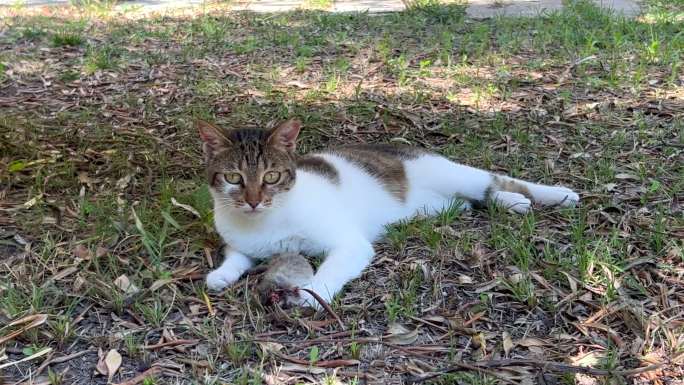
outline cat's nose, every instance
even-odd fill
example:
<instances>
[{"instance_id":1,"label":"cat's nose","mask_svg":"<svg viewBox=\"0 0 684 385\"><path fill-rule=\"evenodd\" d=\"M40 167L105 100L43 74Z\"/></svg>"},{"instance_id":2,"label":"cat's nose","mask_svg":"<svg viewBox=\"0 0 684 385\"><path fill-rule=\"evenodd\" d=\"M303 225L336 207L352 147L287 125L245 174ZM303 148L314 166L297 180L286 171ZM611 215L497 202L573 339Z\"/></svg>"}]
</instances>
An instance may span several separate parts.
<instances>
[{"instance_id":1,"label":"cat's nose","mask_svg":"<svg viewBox=\"0 0 684 385\"><path fill-rule=\"evenodd\" d=\"M248 188L247 188L245 192L245 201L252 209L256 209L257 207L261 203L262 199L261 191Z\"/></svg>"}]
</instances>

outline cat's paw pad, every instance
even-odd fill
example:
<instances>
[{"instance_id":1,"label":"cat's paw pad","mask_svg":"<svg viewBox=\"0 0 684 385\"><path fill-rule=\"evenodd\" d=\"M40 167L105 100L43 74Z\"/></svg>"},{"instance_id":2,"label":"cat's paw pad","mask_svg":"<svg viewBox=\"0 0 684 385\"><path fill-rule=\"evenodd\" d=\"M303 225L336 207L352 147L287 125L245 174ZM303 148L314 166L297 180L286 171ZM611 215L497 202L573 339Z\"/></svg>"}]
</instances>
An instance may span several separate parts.
<instances>
[{"instance_id":1,"label":"cat's paw pad","mask_svg":"<svg viewBox=\"0 0 684 385\"><path fill-rule=\"evenodd\" d=\"M532 206L532 202L522 194L512 192L504 191L498 191L493 193L492 198L496 205L504 208L511 212L522 214L526 213L530 210Z\"/></svg>"},{"instance_id":2,"label":"cat's paw pad","mask_svg":"<svg viewBox=\"0 0 684 385\"><path fill-rule=\"evenodd\" d=\"M566 207L574 207L579 204L580 198L578 194L569 188L561 186L545 186L545 188L540 192L538 202L544 205L550 205Z\"/></svg>"},{"instance_id":3,"label":"cat's paw pad","mask_svg":"<svg viewBox=\"0 0 684 385\"><path fill-rule=\"evenodd\" d=\"M214 291L219 291L227 287L235 282L239 279L241 274L239 272L226 269L218 269L209 273L206 278L206 283L209 290Z\"/></svg>"}]
</instances>

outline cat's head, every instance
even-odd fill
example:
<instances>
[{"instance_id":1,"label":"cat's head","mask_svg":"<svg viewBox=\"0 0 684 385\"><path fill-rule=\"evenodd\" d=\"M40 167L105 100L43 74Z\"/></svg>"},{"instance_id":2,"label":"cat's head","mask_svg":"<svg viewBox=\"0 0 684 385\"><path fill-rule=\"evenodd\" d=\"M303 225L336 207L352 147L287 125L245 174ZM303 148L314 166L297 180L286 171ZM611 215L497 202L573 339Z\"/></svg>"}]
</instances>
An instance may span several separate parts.
<instances>
[{"instance_id":1,"label":"cat's head","mask_svg":"<svg viewBox=\"0 0 684 385\"><path fill-rule=\"evenodd\" d=\"M222 129L204 121L198 121L197 126L203 145L209 185L217 205L234 212L250 216L266 212L277 207L284 197L285 193L293 187L296 177L295 142L302 124L298 120L290 119L271 130L253 129Z\"/></svg>"}]
</instances>

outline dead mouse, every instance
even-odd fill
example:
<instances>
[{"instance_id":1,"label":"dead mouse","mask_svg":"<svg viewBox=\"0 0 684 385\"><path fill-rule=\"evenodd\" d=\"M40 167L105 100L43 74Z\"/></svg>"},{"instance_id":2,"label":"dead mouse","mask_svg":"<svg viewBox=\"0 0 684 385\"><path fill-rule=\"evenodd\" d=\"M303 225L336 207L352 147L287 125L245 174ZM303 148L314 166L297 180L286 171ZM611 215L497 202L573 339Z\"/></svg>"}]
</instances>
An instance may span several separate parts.
<instances>
[{"instance_id":1,"label":"dead mouse","mask_svg":"<svg viewBox=\"0 0 684 385\"><path fill-rule=\"evenodd\" d=\"M266 269L261 278L260 282L257 286L257 292L262 304L271 305L279 304L283 306L290 305L296 305L297 296L296 289L310 283L314 275L314 271L308 260L302 254L292 253L284 253L273 257L267 264Z\"/></svg>"}]
</instances>

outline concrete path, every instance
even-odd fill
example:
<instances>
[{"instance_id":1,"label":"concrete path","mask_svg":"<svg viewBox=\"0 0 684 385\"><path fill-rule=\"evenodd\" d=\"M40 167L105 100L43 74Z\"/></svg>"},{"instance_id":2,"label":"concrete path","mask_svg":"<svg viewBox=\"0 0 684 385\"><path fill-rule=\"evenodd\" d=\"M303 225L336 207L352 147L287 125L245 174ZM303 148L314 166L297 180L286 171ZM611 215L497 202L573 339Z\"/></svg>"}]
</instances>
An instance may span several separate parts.
<instances>
[{"instance_id":1,"label":"concrete path","mask_svg":"<svg viewBox=\"0 0 684 385\"><path fill-rule=\"evenodd\" d=\"M563 0L469 0L467 11L468 15L473 18L485 18L499 15L522 16L537 16L540 12L558 10L563 8ZM635 0L591 0L595 3L605 8L610 9L622 14L632 16L637 15L641 9Z\"/></svg>"},{"instance_id":2,"label":"concrete path","mask_svg":"<svg viewBox=\"0 0 684 385\"><path fill-rule=\"evenodd\" d=\"M545 11L558 10L563 8L563 0L467 0L467 14L472 18L486 18L500 15L523 16L533 16ZM213 1L201 0L134 0L130 1L119 1L115 8L132 10L145 13L150 12L160 12L212 5ZM367 11L373 13L402 11L405 7L403 0L332 0L330 6L323 9L333 12L362 12ZM229 7L236 10L247 10L257 12L279 12L300 9L321 8L311 5L316 2L309 0L234 0ZM601 6L626 15L637 15L640 9L637 0L591 0ZM73 4L74 0L0 0L0 8L21 5L30 7L51 5L55 6Z\"/></svg>"},{"instance_id":3,"label":"concrete path","mask_svg":"<svg viewBox=\"0 0 684 385\"><path fill-rule=\"evenodd\" d=\"M563 0L468 0L467 14L472 18L485 18L500 15L525 16L533 16L545 11L559 10L563 8ZM405 7L404 2L400 0L336 0L328 10L335 12L360 12L367 11L372 13L402 11ZM266 12L296 8L307 8L308 1L296 0L248 0L236 5L235 8L260 12ZM640 8L635 0L591 0L601 6L626 15L635 15L639 13Z\"/></svg>"}]
</instances>

